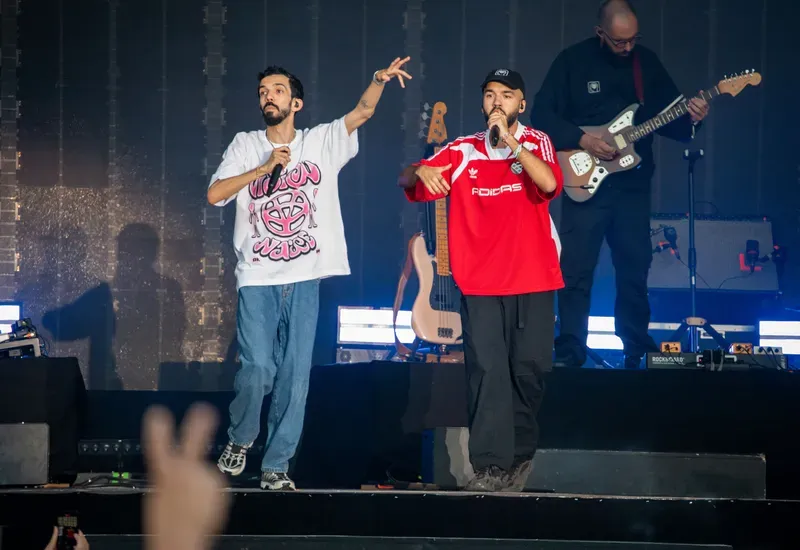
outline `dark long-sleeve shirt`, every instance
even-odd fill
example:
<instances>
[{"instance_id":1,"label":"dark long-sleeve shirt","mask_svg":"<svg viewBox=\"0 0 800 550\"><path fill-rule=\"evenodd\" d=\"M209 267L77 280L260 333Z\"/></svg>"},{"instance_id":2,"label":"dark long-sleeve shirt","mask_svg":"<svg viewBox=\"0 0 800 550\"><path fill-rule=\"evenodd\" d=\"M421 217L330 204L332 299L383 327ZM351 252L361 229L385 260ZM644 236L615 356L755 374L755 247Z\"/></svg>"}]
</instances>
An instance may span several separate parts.
<instances>
[{"instance_id":1,"label":"dark long-sleeve shirt","mask_svg":"<svg viewBox=\"0 0 800 550\"><path fill-rule=\"evenodd\" d=\"M601 126L610 122L624 109L634 103L639 103L636 92L633 67L633 56L623 57L617 56L595 38L591 38L569 47L560 53L553 62L535 99L531 114L531 126L548 134L557 150L579 148L579 141L583 134L580 126ZM639 109L634 122L638 124L651 118L683 97L655 53L638 44L635 49L638 53L641 66L644 103ZM685 143L695 136L691 120L688 115L660 128L656 133ZM642 159L638 172L650 175L653 169L652 134L636 143L635 148Z\"/></svg>"}]
</instances>

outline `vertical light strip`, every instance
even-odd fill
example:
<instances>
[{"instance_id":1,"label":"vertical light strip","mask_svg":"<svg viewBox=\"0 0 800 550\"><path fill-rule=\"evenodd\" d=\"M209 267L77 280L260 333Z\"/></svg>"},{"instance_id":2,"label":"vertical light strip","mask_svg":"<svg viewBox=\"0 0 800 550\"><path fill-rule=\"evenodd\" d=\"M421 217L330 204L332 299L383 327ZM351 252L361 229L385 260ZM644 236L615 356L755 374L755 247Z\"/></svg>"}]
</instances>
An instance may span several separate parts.
<instances>
[{"instance_id":1,"label":"vertical light strip","mask_svg":"<svg viewBox=\"0 0 800 550\"><path fill-rule=\"evenodd\" d=\"M359 270L357 275L360 304L365 301L365 287L364 282L365 266L364 262L365 254L365 241L366 237L365 226L366 198L366 154L359 155L358 168L359 172L358 185L359 237L358 259ZM362 38L361 61L361 89L365 89L371 79L368 75L367 55L368 47L368 19L367 0L362 0ZM367 129L369 125L364 125L359 130L362 143L367 143Z\"/></svg>"},{"instance_id":2,"label":"vertical light strip","mask_svg":"<svg viewBox=\"0 0 800 550\"><path fill-rule=\"evenodd\" d=\"M14 299L17 292L17 276L19 245L18 232L19 196L18 175L22 161L18 140L20 109L18 82L18 68L20 64L19 33L18 23L19 9L18 0L1 0L3 31L1 35L3 60L0 64L0 102L2 107L0 135L0 143L2 147L2 158L0 158L0 299Z\"/></svg>"},{"instance_id":3,"label":"vertical light strip","mask_svg":"<svg viewBox=\"0 0 800 550\"><path fill-rule=\"evenodd\" d=\"M264 0L264 23L261 28L261 33L264 38L264 63L263 67L266 68L269 64L269 50L268 50L270 34L269 33L269 16L267 15L269 12L269 0Z\"/></svg>"},{"instance_id":4,"label":"vertical light strip","mask_svg":"<svg viewBox=\"0 0 800 550\"><path fill-rule=\"evenodd\" d=\"M118 0L109 0L109 58L108 63L109 113L108 188L107 212L108 220L108 243L115 243L117 231L115 209L117 194L119 187L119 174L117 141L118 135L118 87L119 69L117 59L117 18ZM116 254L116 244L109 244L106 271L106 279L110 282L115 278ZM109 319L109 331L113 320Z\"/></svg>"},{"instance_id":5,"label":"vertical light strip","mask_svg":"<svg viewBox=\"0 0 800 550\"><path fill-rule=\"evenodd\" d=\"M764 180L763 179L764 129L765 122L766 94L763 90L759 90L759 117L757 135L756 170L756 205L755 214L762 214ZM765 78L767 69L767 42L768 38L767 29L768 16L767 5L767 0L762 0L761 27L761 38L760 65L757 69Z\"/></svg>"},{"instance_id":6,"label":"vertical light strip","mask_svg":"<svg viewBox=\"0 0 800 550\"><path fill-rule=\"evenodd\" d=\"M167 96L168 92L167 83L167 0L162 0L162 25L161 88L161 170L160 185L159 256L158 260L160 277L159 277L158 300L159 313L158 324L158 352L159 362L164 360L162 356L163 344L165 292L164 261L165 246L166 194L167 189L166 174L167 135Z\"/></svg>"},{"instance_id":7,"label":"vertical light strip","mask_svg":"<svg viewBox=\"0 0 800 550\"><path fill-rule=\"evenodd\" d=\"M460 83L459 90L460 94L459 107L459 135L464 135L464 100L465 78L465 55L467 44L467 28L466 5L466 0L462 0L461 5L461 26L460 49Z\"/></svg>"},{"instance_id":8,"label":"vertical light strip","mask_svg":"<svg viewBox=\"0 0 800 550\"><path fill-rule=\"evenodd\" d=\"M109 0L109 8L108 99L109 134L108 141L108 181L106 214L107 218L107 252L105 269L106 281L113 286L116 273L117 257L117 248L118 216L116 215L119 202L121 185L119 179L119 162L117 142L118 138L118 83L120 74L117 57L118 39L117 31L118 27L118 0ZM104 336L109 343L113 342L116 304L112 302L111 307L112 313L105 318ZM89 379L90 389L118 389L108 387L110 377L104 376L102 380L102 387L94 387L98 377L93 374ZM107 354L108 361L112 359L115 351L109 350Z\"/></svg>"},{"instance_id":9,"label":"vertical light strip","mask_svg":"<svg viewBox=\"0 0 800 550\"><path fill-rule=\"evenodd\" d=\"M656 169L654 185L655 191L655 211L658 212L662 211L663 198L662 177L662 172L663 168L661 163L662 143L662 139L655 139L655 159ZM664 27L665 11L665 6L666 0L661 0L659 6L660 13L659 22L659 41L658 54L663 63L664 55L664 48L665 42L664 37L665 31Z\"/></svg>"},{"instance_id":10,"label":"vertical light strip","mask_svg":"<svg viewBox=\"0 0 800 550\"><path fill-rule=\"evenodd\" d=\"M62 291L63 286L60 282L62 278L61 265L62 247L60 230L61 226L61 214L64 210L63 205L64 181L64 90L65 86L64 53L64 0L59 0L59 42L58 46L59 56L59 76L58 80L59 106L58 166L58 178L56 192L59 217L57 228L56 251L56 271L57 275L56 292L56 305L61 305ZM60 326L61 316L56 314L53 347L50 351L55 357L59 355Z\"/></svg>"},{"instance_id":11,"label":"vertical light strip","mask_svg":"<svg viewBox=\"0 0 800 550\"><path fill-rule=\"evenodd\" d=\"M509 17L509 68L513 70L520 70L516 66L516 53L517 31L517 20L519 16L519 7L518 0L509 0L509 9L508 13Z\"/></svg>"},{"instance_id":12,"label":"vertical light strip","mask_svg":"<svg viewBox=\"0 0 800 550\"><path fill-rule=\"evenodd\" d=\"M698 187L704 190L703 195L704 200L708 202L713 202L715 194L715 172L714 165L715 159L714 155L715 147L714 141L715 129L715 121L717 117L711 117L704 122L706 136L705 159L706 168L705 173L705 177L702 184ZM709 0L709 7L708 14L709 18L708 73L708 82L715 82L716 77L717 55L717 29L718 23L717 0Z\"/></svg>"},{"instance_id":13,"label":"vertical light strip","mask_svg":"<svg viewBox=\"0 0 800 550\"><path fill-rule=\"evenodd\" d=\"M223 30L226 22L226 9L221 0L207 0L205 8L206 42L205 72L206 76L205 93L206 102L204 122L206 129L206 152L203 176L210 176L215 171L221 160L223 149L222 134L225 123L225 111L223 107L224 88L222 80L225 73L224 38ZM219 361L221 354L220 332L221 316L221 290L223 267L221 228L224 221L224 209L206 204L203 211L204 238L203 243L203 299L201 307L202 341L202 361L207 362ZM204 186L208 185L208 180L204 177Z\"/></svg>"},{"instance_id":14,"label":"vertical light strip","mask_svg":"<svg viewBox=\"0 0 800 550\"><path fill-rule=\"evenodd\" d=\"M311 51L310 68L310 111L311 127L315 126L318 122L320 118L318 97L319 93L318 83L319 79L319 30L320 8L320 0L311 0L311 16L310 47Z\"/></svg>"}]
</instances>

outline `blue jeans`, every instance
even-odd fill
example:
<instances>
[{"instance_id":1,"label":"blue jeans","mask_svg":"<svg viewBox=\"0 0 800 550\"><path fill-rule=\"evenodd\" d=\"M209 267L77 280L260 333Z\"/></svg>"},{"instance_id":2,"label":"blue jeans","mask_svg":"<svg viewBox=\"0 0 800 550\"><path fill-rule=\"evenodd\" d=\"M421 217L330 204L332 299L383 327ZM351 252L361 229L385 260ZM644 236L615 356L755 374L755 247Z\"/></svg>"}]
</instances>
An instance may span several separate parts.
<instances>
[{"instance_id":1,"label":"blue jeans","mask_svg":"<svg viewBox=\"0 0 800 550\"><path fill-rule=\"evenodd\" d=\"M235 397L230 406L230 426L228 433L230 441L238 445L250 445L259 435L261 410L264 397L272 393L267 425L267 441L261 467L262 472L287 472L289 460L293 457L302 432L319 307L319 279L292 284L275 286L249 286L240 288L238 295L237 328L241 365L234 382Z\"/></svg>"}]
</instances>

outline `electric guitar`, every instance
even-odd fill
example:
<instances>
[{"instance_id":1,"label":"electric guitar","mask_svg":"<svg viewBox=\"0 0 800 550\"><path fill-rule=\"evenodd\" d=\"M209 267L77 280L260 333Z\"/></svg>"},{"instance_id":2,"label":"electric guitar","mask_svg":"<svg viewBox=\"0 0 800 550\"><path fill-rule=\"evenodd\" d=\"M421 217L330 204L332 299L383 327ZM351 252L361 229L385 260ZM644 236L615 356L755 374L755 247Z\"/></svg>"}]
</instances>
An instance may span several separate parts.
<instances>
[{"instance_id":1,"label":"electric guitar","mask_svg":"<svg viewBox=\"0 0 800 550\"><path fill-rule=\"evenodd\" d=\"M640 164L641 159L634 149L635 143L664 126L689 113L686 100L640 124L634 125L634 116L641 105L633 104L621 112L608 125L580 127L584 132L598 137L618 151L614 159L607 161L601 160L585 150L568 150L556 152L564 177L564 190L568 197L577 202L584 202L592 198L606 178L616 173L631 170ZM761 75L753 71L747 71L742 74L723 79L714 87L701 93L700 97L709 101L723 94L728 94L735 97L748 85L758 86L761 81Z\"/></svg>"},{"instance_id":2,"label":"electric guitar","mask_svg":"<svg viewBox=\"0 0 800 550\"><path fill-rule=\"evenodd\" d=\"M434 201L433 230L435 237L434 255L430 253L424 233L416 234L409 243L409 253L419 281L419 291L412 308L411 317L411 325L414 332L419 339L432 344L443 345L452 345L461 343L462 331L460 313L460 303L461 295L450 272L447 219L447 197ZM426 141L428 145L435 144L434 153L438 151L447 139L447 131L443 120L448 108L443 102L436 102L432 108Z\"/></svg>"}]
</instances>

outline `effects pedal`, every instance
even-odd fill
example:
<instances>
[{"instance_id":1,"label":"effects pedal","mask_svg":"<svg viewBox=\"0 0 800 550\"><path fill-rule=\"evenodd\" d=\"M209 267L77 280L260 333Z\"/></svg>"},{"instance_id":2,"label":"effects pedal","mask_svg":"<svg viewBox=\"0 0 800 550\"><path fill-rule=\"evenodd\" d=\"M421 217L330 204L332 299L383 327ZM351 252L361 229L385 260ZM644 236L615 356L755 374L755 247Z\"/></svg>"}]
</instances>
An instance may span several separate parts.
<instances>
[{"instance_id":1,"label":"effects pedal","mask_svg":"<svg viewBox=\"0 0 800 550\"><path fill-rule=\"evenodd\" d=\"M733 354L753 354L753 350L754 346L750 343L732 343L730 347L729 352Z\"/></svg>"},{"instance_id":2,"label":"effects pedal","mask_svg":"<svg viewBox=\"0 0 800 550\"><path fill-rule=\"evenodd\" d=\"M678 355L682 351L680 342L661 342L661 353L668 354L677 353Z\"/></svg>"}]
</instances>

